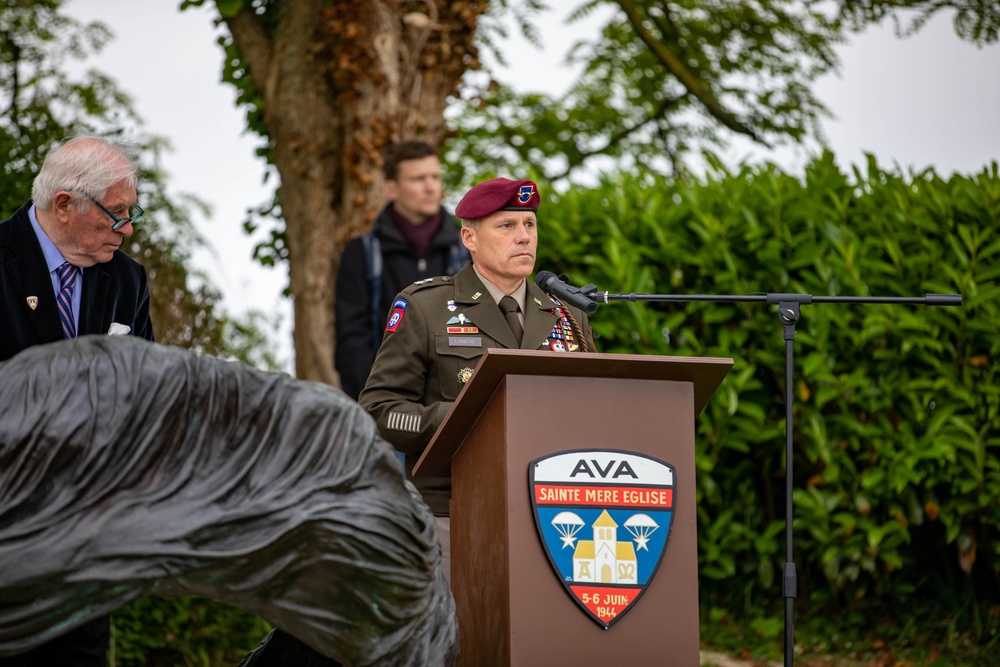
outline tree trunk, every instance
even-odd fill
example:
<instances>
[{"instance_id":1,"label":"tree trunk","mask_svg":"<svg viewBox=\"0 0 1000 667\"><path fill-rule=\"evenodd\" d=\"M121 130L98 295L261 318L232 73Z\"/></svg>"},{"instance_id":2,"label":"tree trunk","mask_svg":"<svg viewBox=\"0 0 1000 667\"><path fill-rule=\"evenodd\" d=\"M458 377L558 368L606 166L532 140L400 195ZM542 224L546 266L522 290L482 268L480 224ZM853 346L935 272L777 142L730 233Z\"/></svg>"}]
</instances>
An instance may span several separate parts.
<instances>
[{"instance_id":1,"label":"tree trunk","mask_svg":"<svg viewBox=\"0 0 1000 667\"><path fill-rule=\"evenodd\" d=\"M477 19L487 3L460 1L408 2L397 0L336 1L300 0L272 4L266 22L247 4L236 15L225 20L264 105L264 116L281 184L281 198L295 320L293 338L296 355L296 375L301 379L337 384L333 363L334 332L333 309L334 281L343 243L368 229L384 203L382 155L391 143L417 137L438 146L445 133L443 115L448 96L455 92L463 72L476 64L473 42Z\"/></svg>"}]
</instances>

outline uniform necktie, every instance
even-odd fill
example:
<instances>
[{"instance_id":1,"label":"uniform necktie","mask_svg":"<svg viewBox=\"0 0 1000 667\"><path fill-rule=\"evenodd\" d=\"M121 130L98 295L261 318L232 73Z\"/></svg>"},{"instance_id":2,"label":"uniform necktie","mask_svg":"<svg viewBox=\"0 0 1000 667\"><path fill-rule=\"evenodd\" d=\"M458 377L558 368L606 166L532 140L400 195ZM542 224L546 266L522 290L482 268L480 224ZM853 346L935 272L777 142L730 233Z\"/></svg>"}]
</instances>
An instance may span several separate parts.
<instances>
[{"instance_id":1,"label":"uniform necktie","mask_svg":"<svg viewBox=\"0 0 1000 667\"><path fill-rule=\"evenodd\" d=\"M499 306L504 315L505 320L513 333L518 345L521 345L523 334L523 329L518 316L518 305L515 299L510 296L505 296L499 301Z\"/></svg>"},{"instance_id":2,"label":"uniform necktie","mask_svg":"<svg viewBox=\"0 0 1000 667\"><path fill-rule=\"evenodd\" d=\"M69 339L76 337L76 328L73 315L72 302L76 276L78 268L66 262L59 266L56 270L60 283L60 289L57 295L57 302L59 314L65 337Z\"/></svg>"}]
</instances>

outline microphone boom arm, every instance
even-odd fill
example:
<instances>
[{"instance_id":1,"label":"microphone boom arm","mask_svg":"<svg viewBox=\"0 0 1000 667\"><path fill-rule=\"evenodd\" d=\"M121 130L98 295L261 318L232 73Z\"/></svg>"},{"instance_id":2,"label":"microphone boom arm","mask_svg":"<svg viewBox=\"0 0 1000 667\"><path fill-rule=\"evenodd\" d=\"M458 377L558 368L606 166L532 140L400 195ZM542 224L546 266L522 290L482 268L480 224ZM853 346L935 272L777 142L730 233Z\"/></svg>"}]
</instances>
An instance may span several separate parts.
<instances>
[{"instance_id":1,"label":"microphone boom arm","mask_svg":"<svg viewBox=\"0 0 1000 667\"><path fill-rule=\"evenodd\" d=\"M905 304L935 306L961 306L963 298L961 294L927 294L923 297L862 297L840 296L814 296L809 294L779 293L736 295L708 295L704 294L686 295L661 294L618 293L600 292L594 285L590 284L580 288L580 292L597 303L608 303L612 301L685 302L752 302L775 303L793 302L802 304L817 303Z\"/></svg>"}]
</instances>

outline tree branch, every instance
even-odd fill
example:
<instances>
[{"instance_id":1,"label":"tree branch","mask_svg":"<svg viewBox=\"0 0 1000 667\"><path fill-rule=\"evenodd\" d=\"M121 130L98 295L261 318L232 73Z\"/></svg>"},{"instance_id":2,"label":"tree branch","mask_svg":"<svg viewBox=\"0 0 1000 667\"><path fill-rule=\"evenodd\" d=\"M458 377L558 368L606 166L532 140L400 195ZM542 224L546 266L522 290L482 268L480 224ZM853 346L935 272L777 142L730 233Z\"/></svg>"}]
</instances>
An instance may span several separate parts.
<instances>
[{"instance_id":1,"label":"tree branch","mask_svg":"<svg viewBox=\"0 0 1000 667\"><path fill-rule=\"evenodd\" d=\"M558 180L567 176L573 169L581 164L589 157L606 153L609 149L625 140L630 135L652 122L663 118L672 106L688 94L678 97L664 99L654 113L630 127L623 128L611 136L603 148L587 151L579 151L577 160L568 162L567 168L560 174L550 177L552 181Z\"/></svg>"},{"instance_id":2,"label":"tree branch","mask_svg":"<svg viewBox=\"0 0 1000 667\"><path fill-rule=\"evenodd\" d=\"M698 79L665 44L654 37L643 23L643 17L634 0L616 0L623 10L638 36L668 71L676 77L679 81L705 108L718 121L735 132L746 135L763 144L767 145L752 128L742 122L733 114L724 108L720 102Z\"/></svg>"},{"instance_id":3,"label":"tree branch","mask_svg":"<svg viewBox=\"0 0 1000 667\"><path fill-rule=\"evenodd\" d=\"M277 68L272 66L274 45L258 17L248 3L233 17L224 19L236 45L246 61L252 81L265 83L260 92L264 99L273 99L274 87L277 83Z\"/></svg>"}]
</instances>

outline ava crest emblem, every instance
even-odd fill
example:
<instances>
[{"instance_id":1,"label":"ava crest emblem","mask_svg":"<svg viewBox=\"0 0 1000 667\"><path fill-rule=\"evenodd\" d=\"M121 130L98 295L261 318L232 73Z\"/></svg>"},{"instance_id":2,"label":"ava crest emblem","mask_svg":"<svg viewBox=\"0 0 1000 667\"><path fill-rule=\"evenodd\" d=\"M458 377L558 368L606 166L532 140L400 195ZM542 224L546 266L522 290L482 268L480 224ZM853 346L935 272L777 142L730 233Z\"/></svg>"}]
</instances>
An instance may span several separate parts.
<instances>
[{"instance_id":1,"label":"ava crest emblem","mask_svg":"<svg viewBox=\"0 0 1000 667\"><path fill-rule=\"evenodd\" d=\"M569 595L589 617L606 629L619 621L635 605L653 578L662 560L669 539L674 511L675 469L670 464L642 454L615 450L575 450L556 453L532 461L529 465L531 504L537 530L550 564Z\"/></svg>"}]
</instances>

